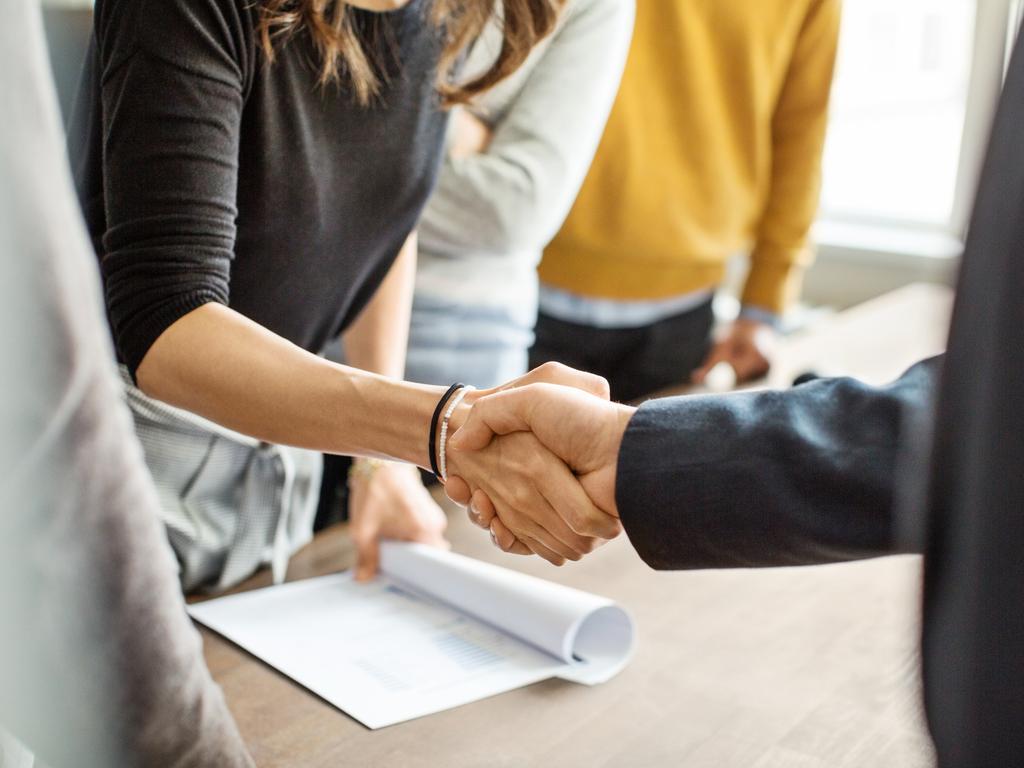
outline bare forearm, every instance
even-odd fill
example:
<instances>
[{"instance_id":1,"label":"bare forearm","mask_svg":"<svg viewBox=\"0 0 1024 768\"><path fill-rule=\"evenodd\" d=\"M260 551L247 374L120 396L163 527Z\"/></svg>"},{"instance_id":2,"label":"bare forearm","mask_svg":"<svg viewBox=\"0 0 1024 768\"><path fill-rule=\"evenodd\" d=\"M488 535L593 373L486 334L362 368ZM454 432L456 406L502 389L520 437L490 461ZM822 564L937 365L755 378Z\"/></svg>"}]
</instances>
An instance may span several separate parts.
<instances>
[{"instance_id":1,"label":"bare forearm","mask_svg":"<svg viewBox=\"0 0 1024 768\"><path fill-rule=\"evenodd\" d=\"M387 457L422 465L427 464L427 440L430 415L442 391L439 387L407 384L375 374L332 363L302 349L226 307L211 302L183 317L164 332L149 350L138 370L139 386L151 396L196 413L229 428L269 442L298 446L330 453Z\"/></svg>"}]
</instances>

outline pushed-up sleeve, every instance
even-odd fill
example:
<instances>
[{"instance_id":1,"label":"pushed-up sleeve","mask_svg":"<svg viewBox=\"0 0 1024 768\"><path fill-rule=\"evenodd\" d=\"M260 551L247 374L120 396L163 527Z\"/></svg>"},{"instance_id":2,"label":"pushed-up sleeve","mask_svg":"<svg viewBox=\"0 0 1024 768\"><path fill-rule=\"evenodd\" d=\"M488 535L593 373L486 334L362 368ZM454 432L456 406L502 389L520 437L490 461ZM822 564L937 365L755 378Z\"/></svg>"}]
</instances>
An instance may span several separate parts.
<instances>
[{"instance_id":1,"label":"pushed-up sleeve","mask_svg":"<svg viewBox=\"0 0 1024 768\"><path fill-rule=\"evenodd\" d=\"M144 2L109 2L97 10L95 55L99 60L103 191L106 227L102 235L102 265L106 303L118 350L133 374L155 340L179 318L208 302L228 303L230 268L234 248L240 127L248 71L252 60L252 30L244 4L229 0L164 0Z\"/></svg>"}]
</instances>

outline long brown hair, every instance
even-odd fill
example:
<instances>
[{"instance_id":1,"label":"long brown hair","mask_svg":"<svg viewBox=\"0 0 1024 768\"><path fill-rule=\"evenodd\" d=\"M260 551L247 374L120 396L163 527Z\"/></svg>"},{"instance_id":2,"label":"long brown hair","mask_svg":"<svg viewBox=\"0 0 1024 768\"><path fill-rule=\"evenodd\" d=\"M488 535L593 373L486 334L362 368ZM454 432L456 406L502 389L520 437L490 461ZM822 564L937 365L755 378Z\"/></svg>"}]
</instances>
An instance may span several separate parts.
<instances>
[{"instance_id":1,"label":"long brown hair","mask_svg":"<svg viewBox=\"0 0 1024 768\"><path fill-rule=\"evenodd\" d=\"M444 45L438 68L437 89L445 105L465 103L515 71L524 61L533 47L553 29L565 0L433 0L430 21L444 33ZM275 44L302 30L309 35L320 55L320 83L324 84L346 82L359 104L369 104L379 92L385 75L379 47L379 33L358 28L353 6L343 0L260 0L259 34L262 49L270 61L275 59ZM501 24L503 35L501 48L491 68L468 82L456 84L452 79L452 72L462 53L481 33L489 22Z\"/></svg>"}]
</instances>

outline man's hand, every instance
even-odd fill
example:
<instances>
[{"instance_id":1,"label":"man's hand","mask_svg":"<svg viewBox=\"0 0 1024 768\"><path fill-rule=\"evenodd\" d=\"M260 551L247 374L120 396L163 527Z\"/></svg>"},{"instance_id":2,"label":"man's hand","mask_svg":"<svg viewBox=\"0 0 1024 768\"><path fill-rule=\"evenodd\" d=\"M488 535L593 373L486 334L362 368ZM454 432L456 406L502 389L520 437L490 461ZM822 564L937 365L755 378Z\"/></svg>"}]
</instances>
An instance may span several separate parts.
<instances>
[{"instance_id":1,"label":"man's hand","mask_svg":"<svg viewBox=\"0 0 1024 768\"><path fill-rule=\"evenodd\" d=\"M715 343L711 351L701 367L693 375L694 384L704 384L709 372L719 363L727 363L734 370L737 384L765 376L770 369L771 359L776 343L776 331L768 324L742 317L737 320L723 337Z\"/></svg>"},{"instance_id":2,"label":"man's hand","mask_svg":"<svg viewBox=\"0 0 1024 768\"><path fill-rule=\"evenodd\" d=\"M418 469L413 466L389 462L363 463L364 470L354 470L350 479L350 502L351 534L357 549L356 580L362 581L370 580L376 574L379 563L379 544L381 539L390 539L420 542L445 549L449 546L444 537L447 519L443 511L434 501L421 482Z\"/></svg>"},{"instance_id":3,"label":"man's hand","mask_svg":"<svg viewBox=\"0 0 1024 768\"><path fill-rule=\"evenodd\" d=\"M475 402L466 421L448 443L449 456L462 463L476 452L488 451L521 433L529 432L551 454L566 465L561 469L547 461L531 468L533 479L553 485L561 482L568 489L576 480L591 504L563 503L557 498L548 500L550 509L539 506L512 505L513 512L485 486L453 478L448 482L463 504L471 502L471 520L490 529L499 546L510 552L536 551L537 526L549 531L563 524L575 533L602 539L611 538L620 531L615 500L615 477L618 454L624 432L634 410L574 388L543 383L532 384L487 395Z\"/></svg>"}]
</instances>

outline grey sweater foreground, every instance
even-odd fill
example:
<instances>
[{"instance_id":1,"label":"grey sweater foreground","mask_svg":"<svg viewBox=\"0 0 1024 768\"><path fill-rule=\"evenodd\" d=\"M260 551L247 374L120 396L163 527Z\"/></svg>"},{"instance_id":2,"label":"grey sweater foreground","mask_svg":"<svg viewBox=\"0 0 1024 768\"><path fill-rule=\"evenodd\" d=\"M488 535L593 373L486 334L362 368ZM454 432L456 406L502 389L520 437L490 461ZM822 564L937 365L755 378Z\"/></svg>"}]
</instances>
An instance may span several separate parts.
<instances>
[{"instance_id":1,"label":"grey sweater foreground","mask_svg":"<svg viewBox=\"0 0 1024 768\"><path fill-rule=\"evenodd\" d=\"M64 158L55 98L47 66L38 6L20 1L2 0L5 22L0 28L0 103L7 105L0 146L0 496L0 724L51 766L244 766L253 764L221 695L204 664L200 640L184 610L173 559L156 517L157 501L120 392L102 308L95 264L76 204ZM22 757L8 753L8 763L24 764Z\"/></svg>"}]
</instances>

